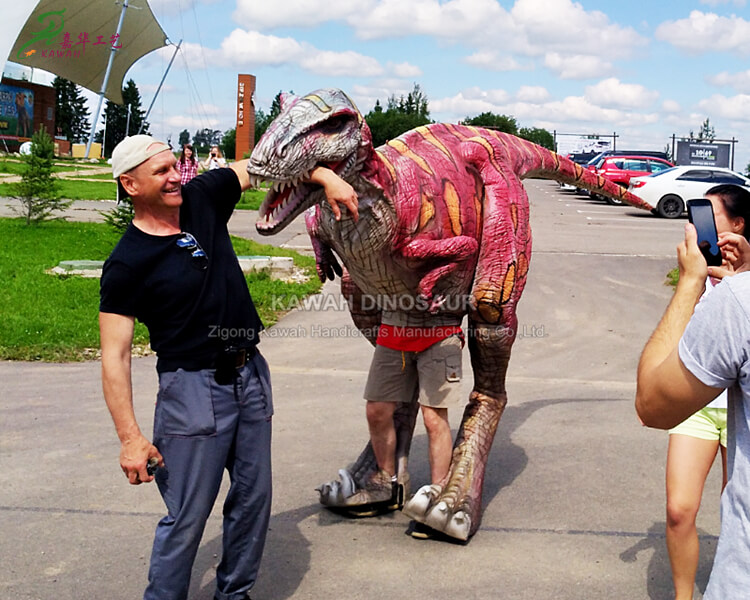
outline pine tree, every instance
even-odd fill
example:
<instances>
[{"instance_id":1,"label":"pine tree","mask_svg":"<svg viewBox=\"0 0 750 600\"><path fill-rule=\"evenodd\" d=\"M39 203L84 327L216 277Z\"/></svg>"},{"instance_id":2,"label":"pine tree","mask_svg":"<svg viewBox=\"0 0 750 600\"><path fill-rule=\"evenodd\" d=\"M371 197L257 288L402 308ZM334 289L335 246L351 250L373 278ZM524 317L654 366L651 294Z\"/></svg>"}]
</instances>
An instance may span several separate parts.
<instances>
[{"instance_id":1,"label":"pine tree","mask_svg":"<svg viewBox=\"0 0 750 600\"><path fill-rule=\"evenodd\" d=\"M86 106L86 101L77 85L73 82L58 76L53 80L53 86L56 91L56 99L55 122L63 137L73 143L81 143L88 140L90 129L89 110Z\"/></svg>"},{"instance_id":2,"label":"pine tree","mask_svg":"<svg viewBox=\"0 0 750 600\"><path fill-rule=\"evenodd\" d=\"M188 144L190 144L190 134L188 130L184 129L179 135L179 144L180 148Z\"/></svg>"},{"instance_id":3,"label":"pine tree","mask_svg":"<svg viewBox=\"0 0 750 600\"><path fill-rule=\"evenodd\" d=\"M105 112L106 122L106 137L103 129L98 131L95 136L95 140L100 143L104 137L104 156L110 156L115 146L127 136L131 136L137 134L143 123L143 128L140 133L145 134L149 133L149 125L145 120L145 110L141 110L141 100L139 92L134 80L129 79L123 89L124 105L119 105L107 100ZM130 118L128 124L128 107L130 107Z\"/></svg>"},{"instance_id":4,"label":"pine tree","mask_svg":"<svg viewBox=\"0 0 750 600\"><path fill-rule=\"evenodd\" d=\"M21 209L13 208L16 212L24 216L27 224L36 224L50 217L53 212L67 208L73 202L69 200L60 200L58 191L59 185L52 173L54 153L54 142L44 128L40 126L39 130L32 135L31 153L23 157L25 163L23 172L21 176L21 182L14 184L14 197L21 202Z\"/></svg>"}]
</instances>

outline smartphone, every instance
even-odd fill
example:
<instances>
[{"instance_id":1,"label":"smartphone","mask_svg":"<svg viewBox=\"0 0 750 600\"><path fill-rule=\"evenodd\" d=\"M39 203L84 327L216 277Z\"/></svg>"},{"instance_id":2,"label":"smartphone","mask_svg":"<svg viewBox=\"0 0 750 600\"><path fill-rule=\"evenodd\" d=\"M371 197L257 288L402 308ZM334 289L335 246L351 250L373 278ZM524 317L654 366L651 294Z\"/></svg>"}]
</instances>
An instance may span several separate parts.
<instances>
[{"instance_id":1,"label":"smartphone","mask_svg":"<svg viewBox=\"0 0 750 600\"><path fill-rule=\"evenodd\" d=\"M698 245L709 266L720 266L722 262L722 257L721 252L718 246L718 238L712 205L710 201L706 199L696 199L687 201L688 219L696 227Z\"/></svg>"}]
</instances>

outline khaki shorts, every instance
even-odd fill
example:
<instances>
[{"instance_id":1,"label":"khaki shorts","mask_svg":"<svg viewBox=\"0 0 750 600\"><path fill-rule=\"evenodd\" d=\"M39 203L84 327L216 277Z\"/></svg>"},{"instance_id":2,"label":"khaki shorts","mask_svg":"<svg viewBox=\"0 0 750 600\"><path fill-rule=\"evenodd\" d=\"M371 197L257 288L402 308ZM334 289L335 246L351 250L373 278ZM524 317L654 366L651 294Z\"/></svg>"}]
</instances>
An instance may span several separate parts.
<instances>
[{"instance_id":1,"label":"khaki shorts","mask_svg":"<svg viewBox=\"0 0 750 600\"><path fill-rule=\"evenodd\" d=\"M423 352L405 352L391 349L378 345L375 349L364 393L365 400L379 402L401 402L408 403L413 402L418 389L418 400L419 404L437 408L447 408L461 403L461 374L462 350L461 339L455 334L435 344Z\"/></svg>"},{"instance_id":2,"label":"khaki shorts","mask_svg":"<svg viewBox=\"0 0 750 600\"><path fill-rule=\"evenodd\" d=\"M704 407L675 427L669 430L669 434L680 434L702 439L713 441L718 441L722 446L726 448L727 442L727 409L723 408L712 408Z\"/></svg>"}]
</instances>

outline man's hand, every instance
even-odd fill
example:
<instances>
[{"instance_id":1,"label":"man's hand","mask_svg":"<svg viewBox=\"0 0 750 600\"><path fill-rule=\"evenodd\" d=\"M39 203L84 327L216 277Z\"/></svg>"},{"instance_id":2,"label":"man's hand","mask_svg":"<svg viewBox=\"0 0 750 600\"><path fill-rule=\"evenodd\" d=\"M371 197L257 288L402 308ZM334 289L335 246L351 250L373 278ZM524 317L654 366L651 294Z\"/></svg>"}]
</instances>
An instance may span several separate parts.
<instances>
[{"instance_id":1,"label":"man's hand","mask_svg":"<svg viewBox=\"0 0 750 600\"><path fill-rule=\"evenodd\" d=\"M324 189L325 194L334 214L335 219L339 221L341 217L341 210L339 205L343 205L347 208L355 222L358 220L358 200L357 195L353 187L345 181L329 168L319 166L312 171L309 180L310 182L321 185Z\"/></svg>"},{"instance_id":2,"label":"man's hand","mask_svg":"<svg viewBox=\"0 0 750 600\"><path fill-rule=\"evenodd\" d=\"M153 457L157 460L160 467L164 466L163 458L156 447L152 444L143 435L121 441L120 464L123 471L127 477L130 484L136 485L152 481L154 477L148 474L147 467L149 459Z\"/></svg>"},{"instance_id":3,"label":"man's hand","mask_svg":"<svg viewBox=\"0 0 750 600\"><path fill-rule=\"evenodd\" d=\"M719 267L709 267L708 272L711 276L719 279L742 272L750 270L750 242L742 235L735 233L725 232L720 234L718 243L723 255L723 264Z\"/></svg>"}]
</instances>

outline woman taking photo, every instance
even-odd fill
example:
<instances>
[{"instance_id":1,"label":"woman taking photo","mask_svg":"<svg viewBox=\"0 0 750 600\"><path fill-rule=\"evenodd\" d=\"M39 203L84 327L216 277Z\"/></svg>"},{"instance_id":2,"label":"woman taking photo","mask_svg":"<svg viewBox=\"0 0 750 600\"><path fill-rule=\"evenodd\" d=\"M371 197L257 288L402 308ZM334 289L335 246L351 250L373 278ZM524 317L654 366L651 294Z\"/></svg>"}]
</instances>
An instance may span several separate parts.
<instances>
[{"instance_id":1,"label":"woman taking photo","mask_svg":"<svg viewBox=\"0 0 750 600\"><path fill-rule=\"evenodd\" d=\"M227 165L219 147L215 145L211 147L209 155L206 159L202 164L205 170L209 170L226 167Z\"/></svg>"}]
</instances>

